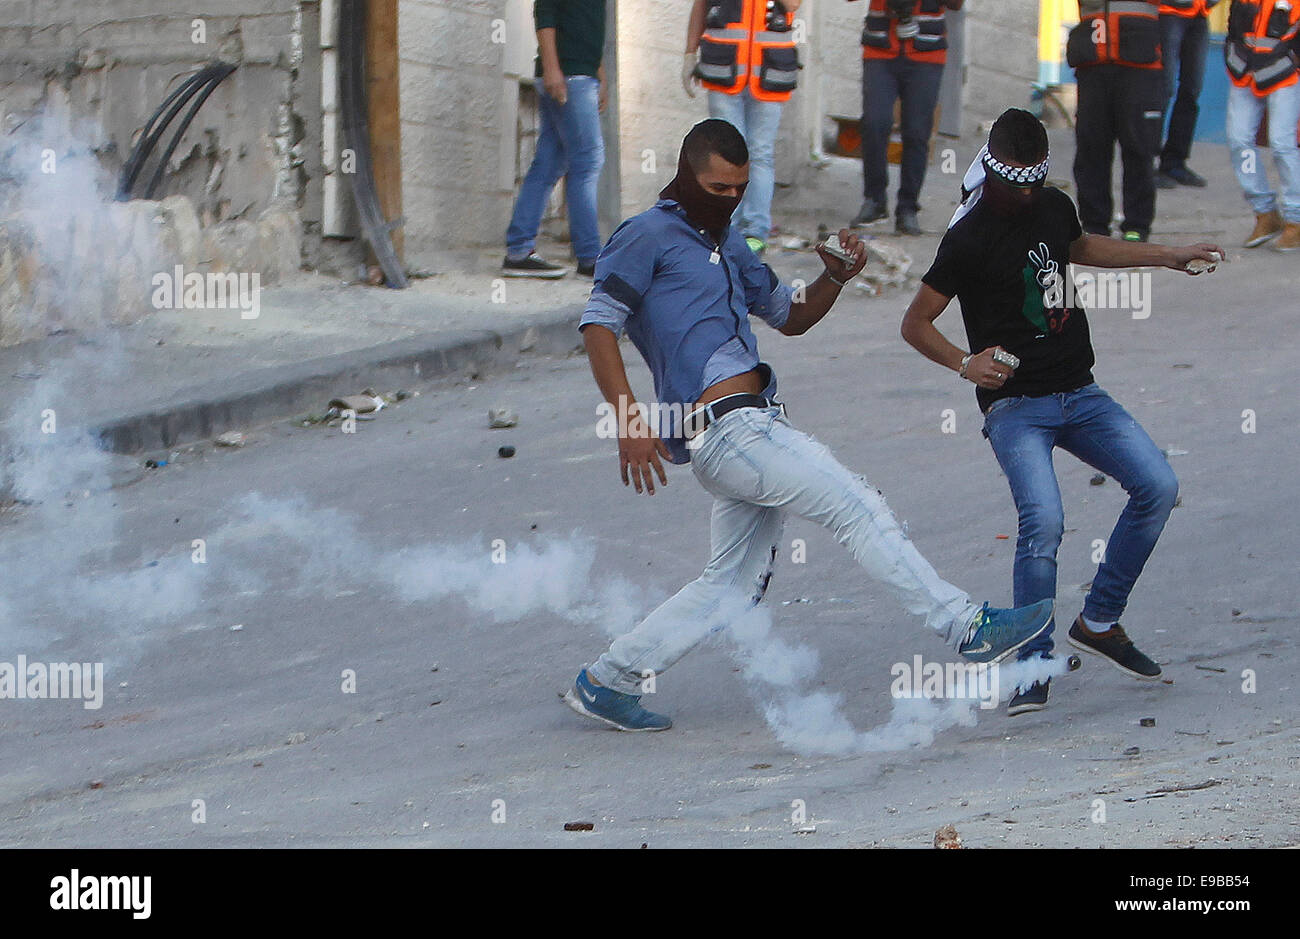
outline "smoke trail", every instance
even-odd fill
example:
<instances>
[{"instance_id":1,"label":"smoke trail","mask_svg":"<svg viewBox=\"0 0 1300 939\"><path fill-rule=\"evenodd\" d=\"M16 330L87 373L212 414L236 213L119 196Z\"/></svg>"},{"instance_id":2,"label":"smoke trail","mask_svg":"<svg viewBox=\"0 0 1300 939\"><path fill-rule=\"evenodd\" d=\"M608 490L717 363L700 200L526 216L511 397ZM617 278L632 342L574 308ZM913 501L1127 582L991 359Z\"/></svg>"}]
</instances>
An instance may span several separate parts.
<instances>
[{"instance_id":1,"label":"smoke trail","mask_svg":"<svg viewBox=\"0 0 1300 939\"><path fill-rule=\"evenodd\" d=\"M90 330L137 318L148 310L150 274L161 267L166 252L160 234L157 203L118 203L111 200L113 181L89 142L103 138L103 133L89 122L76 123L66 110L55 107L36 115L0 115L14 128L0 137L0 244L7 240L34 273L6 323L9 341L37 339L62 330Z\"/></svg>"},{"instance_id":2,"label":"smoke trail","mask_svg":"<svg viewBox=\"0 0 1300 939\"><path fill-rule=\"evenodd\" d=\"M950 698L894 697L890 718L885 723L866 731L858 731L845 714L842 695L823 691L801 692L798 687L817 674L818 658L814 650L801 645L792 645L772 634L770 611L762 605L751 608L742 596L728 599L733 621L724 634L730 641L745 678L775 736L783 745L802 755L847 756L866 753L887 752L931 746L938 734L954 727L974 727L981 701L973 697ZM996 670L1001 700L1007 700L1019 688L1064 673L1066 667L1062 661L1035 658L1020 662L1008 662Z\"/></svg>"}]
</instances>

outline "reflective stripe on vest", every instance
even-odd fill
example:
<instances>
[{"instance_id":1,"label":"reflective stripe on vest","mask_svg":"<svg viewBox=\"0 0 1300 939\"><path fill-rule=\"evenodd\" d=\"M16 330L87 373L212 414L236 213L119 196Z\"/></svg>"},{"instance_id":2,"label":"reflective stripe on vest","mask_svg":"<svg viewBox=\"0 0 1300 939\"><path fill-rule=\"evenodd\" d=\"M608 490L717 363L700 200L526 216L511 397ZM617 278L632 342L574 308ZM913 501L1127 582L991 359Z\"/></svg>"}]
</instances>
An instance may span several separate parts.
<instances>
[{"instance_id":1,"label":"reflective stripe on vest","mask_svg":"<svg viewBox=\"0 0 1300 939\"><path fill-rule=\"evenodd\" d=\"M716 22L719 17L728 17L725 23L706 28L701 37L697 74L706 89L735 95L747 87L755 100L786 101L796 85L799 66L792 30L769 29L767 0L711 0L712 6L705 14ZM783 20L788 27L793 23L793 17L785 11Z\"/></svg>"},{"instance_id":2,"label":"reflective stripe on vest","mask_svg":"<svg viewBox=\"0 0 1300 939\"><path fill-rule=\"evenodd\" d=\"M941 0L917 0L911 17L918 31L912 39L900 40L897 35L897 21L887 13L886 0L870 0L870 6L864 22L861 38L864 59L883 59L904 56L916 61L943 64L946 60L947 41L946 34L946 18Z\"/></svg>"},{"instance_id":3,"label":"reflective stripe on vest","mask_svg":"<svg viewBox=\"0 0 1300 939\"><path fill-rule=\"evenodd\" d=\"M1067 47L1067 61L1074 68L1108 64L1155 70L1162 68L1159 38L1159 0L1104 0L1101 4L1088 4L1091 11L1082 15L1079 24L1072 29ZM1094 41L1099 34L1102 42Z\"/></svg>"},{"instance_id":4,"label":"reflective stripe on vest","mask_svg":"<svg viewBox=\"0 0 1300 939\"><path fill-rule=\"evenodd\" d=\"M1277 88L1297 83L1300 77L1290 43L1300 31L1300 7L1278 9L1276 0L1235 3L1230 15L1228 39L1225 43L1225 64L1234 85L1250 89L1261 98Z\"/></svg>"}]
</instances>

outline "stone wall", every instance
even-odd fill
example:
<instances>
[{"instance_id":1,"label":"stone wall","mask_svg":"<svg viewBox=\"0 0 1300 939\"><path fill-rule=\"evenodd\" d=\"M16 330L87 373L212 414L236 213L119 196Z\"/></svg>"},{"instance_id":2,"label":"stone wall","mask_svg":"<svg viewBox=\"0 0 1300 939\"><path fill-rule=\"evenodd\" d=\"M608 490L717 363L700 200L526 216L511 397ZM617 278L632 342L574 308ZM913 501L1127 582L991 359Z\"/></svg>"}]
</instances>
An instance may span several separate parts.
<instances>
[{"instance_id":1,"label":"stone wall","mask_svg":"<svg viewBox=\"0 0 1300 939\"><path fill-rule=\"evenodd\" d=\"M38 337L43 331L128 321L147 313L146 259L259 272L265 284L306 261L320 262L320 81L318 71L319 8L315 0L208 0L198 16L186 0L25 0L0 6L0 233L0 344ZM207 99L172 154L152 203L135 206L111 203L118 175L146 121L171 90L204 65L219 60L239 66ZM178 116L154 153L156 158L181 122ZM62 279L64 286L43 284L41 277ZM71 295L65 288L70 277L80 285ZM91 283L93 271L104 280L99 287ZM61 308L74 295L78 305Z\"/></svg>"}]
</instances>

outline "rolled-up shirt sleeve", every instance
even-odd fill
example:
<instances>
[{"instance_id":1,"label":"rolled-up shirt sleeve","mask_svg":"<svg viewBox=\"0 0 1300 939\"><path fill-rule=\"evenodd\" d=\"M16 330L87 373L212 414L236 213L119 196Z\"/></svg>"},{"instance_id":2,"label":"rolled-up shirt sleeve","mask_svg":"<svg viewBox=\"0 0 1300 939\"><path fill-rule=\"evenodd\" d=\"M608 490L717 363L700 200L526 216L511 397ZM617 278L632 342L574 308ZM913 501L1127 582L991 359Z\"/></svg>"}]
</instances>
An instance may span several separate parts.
<instances>
[{"instance_id":1,"label":"rolled-up shirt sleeve","mask_svg":"<svg viewBox=\"0 0 1300 939\"><path fill-rule=\"evenodd\" d=\"M774 329L780 329L787 322L791 309L794 292L792 288L781 282L777 276L767 264L760 264L756 271L750 272L755 278L755 288L749 292L749 313L765 322Z\"/></svg>"},{"instance_id":2,"label":"rolled-up shirt sleeve","mask_svg":"<svg viewBox=\"0 0 1300 939\"><path fill-rule=\"evenodd\" d=\"M579 329L592 324L604 326L619 336L628 318L639 313L645 293L649 288L654 274L658 248L654 236L633 224L634 219L626 222L617 229L600 253L595 264L594 285L579 325Z\"/></svg>"}]
</instances>

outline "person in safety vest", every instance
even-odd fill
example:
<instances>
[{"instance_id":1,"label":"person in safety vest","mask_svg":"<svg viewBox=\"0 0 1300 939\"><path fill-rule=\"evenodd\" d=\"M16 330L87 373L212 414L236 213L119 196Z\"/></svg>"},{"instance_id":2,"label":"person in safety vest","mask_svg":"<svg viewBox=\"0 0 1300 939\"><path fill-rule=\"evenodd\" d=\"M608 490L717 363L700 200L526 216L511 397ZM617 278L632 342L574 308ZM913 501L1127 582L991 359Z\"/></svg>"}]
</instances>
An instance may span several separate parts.
<instances>
[{"instance_id":1,"label":"person in safety vest","mask_svg":"<svg viewBox=\"0 0 1300 939\"><path fill-rule=\"evenodd\" d=\"M753 251L762 257L771 229L771 202L774 189L774 148L783 105L796 86L800 65L794 38L793 17L803 0L695 0L688 21L682 80L687 95L695 97L697 84L708 90L709 117L726 120L743 133L749 153L749 184L733 222Z\"/></svg>"},{"instance_id":2,"label":"person in safety vest","mask_svg":"<svg viewBox=\"0 0 1300 939\"><path fill-rule=\"evenodd\" d=\"M1300 30L1300 2L1269 0L1233 3L1229 13L1228 33L1224 49L1226 66L1233 86L1229 91L1227 114L1227 137L1237 178L1256 216L1256 225L1243 244L1251 249L1277 238L1274 248L1285 252L1300 249L1300 150L1297 146L1297 123L1300 118L1300 82L1293 45ZM1256 152L1255 139L1265 112L1268 116L1270 146L1281 183L1280 203Z\"/></svg>"},{"instance_id":3,"label":"person in safety vest","mask_svg":"<svg viewBox=\"0 0 1300 939\"><path fill-rule=\"evenodd\" d=\"M895 215L895 229L899 234L919 235L918 202L927 164L929 141L947 53L945 10L960 10L965 0L870 0L861 37L863 52L863 111L861 129L865 201L851 224L856 228L887 217L887 152L894 121L894 103L900 101L902 148L900 182Z\"/></svg>"},{"instance_id":4,"label":"person in safety vest","mask_svg":"<svg viewBox=\"0 0 1300 939\"><path fill-rule=\"evenodd\" d=\"M1156 187L1170 189L1181 185L1202 188L1206 186L1206 180L1187 166L1199 111L1198 101L1202 87L1208 46L1208 14L1220 0L1164 0L1159 7L1160 34L1168 124L1156 179Z\"/></svg>"},{"instance_id":5,"label":"person in safety vest","mask_svg":"<svg viewBox=\"0 0 1300 939\"><path fill-rule=\"evenodd\" d=\"M1155 212L1155 159L1160 149L1165 99L1159 24L1159 0L1079 0L1080 22L1069 33L1066 54L1068 64L1076 70L1078 93L1074 171L1081 223L1085 232L1109 236L1113 209L1111 184L1114 145L1118 140L1123 168L1122 197L1123 218L1121 229L1125 240L1143 242L1148 238Z\"/></svg>"}]
</instances>

